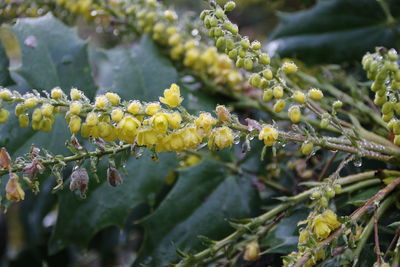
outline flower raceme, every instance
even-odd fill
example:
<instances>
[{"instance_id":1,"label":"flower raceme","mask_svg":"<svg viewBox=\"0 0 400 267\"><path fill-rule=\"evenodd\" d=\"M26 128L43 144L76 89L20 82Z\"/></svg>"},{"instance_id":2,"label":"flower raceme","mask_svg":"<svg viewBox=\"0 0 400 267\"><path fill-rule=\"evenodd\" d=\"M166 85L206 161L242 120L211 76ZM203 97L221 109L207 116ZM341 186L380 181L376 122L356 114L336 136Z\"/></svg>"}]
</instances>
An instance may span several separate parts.
<instances>
[{"instance_id":1,"label":"flower raceme","mask_svg":"<svg viewBox=\"0 0 400 267\"><path fill-rule=\"evenodd\" d=\"M82 91L75 88L71 89L69 97L59 88L54 88L51 92L49 97L43 97L38 94L27 94L22 96L7 89L0 89L1 100L7 105L16 104L15 113L18 117L21 127L26 127L30 124L34 130L50 131L57 113L65 112L66 121L72 134L79 134L85 138L101 138L107 142L119 141L149 148L157 152L170 151L180 152L189 149L194 149L207 142L209 149L221 149L231 146L234 142L236 134L233 125L233 117L225 107L220 105L216 109L217 119L207 112L202 112L197 116L190 115L180 105L183 100L180 93L179 85L173 84L168 88L164 90L163 97L159 98L164 107L158 102L145 103L137 101L122 101L118 95L110 92L96 97L94 103L90 103ZM272 125L267 125L260 131L259 139L264 141L265 145L272 146L278 138L278 132Z\"/></svg>"}]
</instances>

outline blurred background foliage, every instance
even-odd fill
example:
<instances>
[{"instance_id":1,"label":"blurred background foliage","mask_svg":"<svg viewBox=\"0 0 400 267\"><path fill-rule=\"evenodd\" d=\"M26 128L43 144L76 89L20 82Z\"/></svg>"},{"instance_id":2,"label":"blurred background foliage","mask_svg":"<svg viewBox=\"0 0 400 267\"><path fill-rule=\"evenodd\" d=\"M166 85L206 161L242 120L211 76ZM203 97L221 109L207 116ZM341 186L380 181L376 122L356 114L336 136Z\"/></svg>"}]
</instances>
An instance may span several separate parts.
<instances>
[{"instance_id":1,"label":"blurred background foliage","mask_svg":"<svg viewBox=\"0 0 400 267\"><path fill-rule=\"evenodd\" d=\"M183 248L192 252L205 247L196 236L201 235L216 239L221 238L233 230L224 218L243 218L257 215L278 202L274 197L287 193L286 187L296 192L304 188L299 182L315 178L323 163L331 156L327 153L319 152L306 163L303 159L293 163L291 152L282 152L275 161L268 157L262 162L259 158L261 148L254 143L252 151L244 156L239 148L213 154L215 160L204 160L197 165L186 167L193 158L164 154L158 163L152 162L147 154L138 160L131 158L126 164L125 184L115 189L108 186L104 178L106 162L99 165L101 184L91 183L87 199L83 200L68 190L53 194L51 190L56 180L43 178L40 195L29 193L25 201L8 207L7 214L0 214L0 266L138 266L143 263L153 266L161 266L179 258L176 249ZM125 35L121 46L120 36L109 32L101 32L82 18L78 18L78 34L49 14L38 19L24 19L19 23L2 30L4 48L0 44L0 83L22 91L29 88L48 89L60 85L65 91L76 85L92 96L106 88L117 92L125 99L156 100L162 89L174 81L181 85L188 109L192 111L210 110L218 103L227 103L227 99L197 90L201 85L181 73L152 41L144 35L139 41ZM380 45L399 48L399 24L392 24L375 0L317 0L239 0L238 7L231 15L232 20L240 25L242 34L265 41L265 48L275 56L294 58L311 73L315 73L314 64L340 64L360 77L358 62L362 55ZM252 265L242 262L240 266L280 266L280 257L296 249L299 229L294 223L306 217L309 211L306 206L299 206L262 239L262 245L268 248L268 253ZM15 127L15 122L0 126L0 146L5 145L14 156L28 151L31 143L46 148L54 153L61 153L65 147L59 142L68 138L67 130L60 127L51 134L37 133ZM174 8L188 20L195 19L205 6L202 0L165 0L165 4ZM357 194L344 196L338 204L344 214L377 191L379 187ZM38 47L33 54L25 39L34 32ZM391 0L390 9L394 17L400 17L400 1ZM239 160L244 173L235 173L220 162L237 165ZM360 167L351 166L351 171L374 169L382 167L367 163ZM368 254L373 248L367 247L363 261L369 262ZM11 23L4 13L0 15L0 21ZM265 114L254 114L268 121ZM382 247L387 246L388 240L382 240ZM385 228L386 234L392 234L393 230ZM77 21L63 21L71 25ZM341 161L342 157L336 157L335 162ZM309 176L302 177L306 169ZM346 168L342 174L351 173ZM287 147L286 151L297 151ZM63 175L70 175L68 169Z\"/></svg>"}]
</instances>

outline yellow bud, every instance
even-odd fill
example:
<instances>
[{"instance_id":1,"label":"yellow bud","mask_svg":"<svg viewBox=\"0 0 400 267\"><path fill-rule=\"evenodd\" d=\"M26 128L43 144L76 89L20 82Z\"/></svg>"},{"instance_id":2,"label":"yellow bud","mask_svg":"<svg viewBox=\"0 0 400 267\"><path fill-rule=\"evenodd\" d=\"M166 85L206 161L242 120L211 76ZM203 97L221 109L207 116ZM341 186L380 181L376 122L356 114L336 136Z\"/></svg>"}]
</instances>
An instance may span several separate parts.
<instances>
[{"instance_id":1,"label":"yellow bud","mask_svg":"<svg viewBox=\"0 0 400 267\"><path fill-rule=\"evenodd\" d=\"M293 123L297 123L300 122L301 118L301 111L299 106L295 105L296 106L291 106L288 111L288 115L290 119Z\"/></svg>"},{"instance_id":2,"label":"yellow bud","mask_svg":"<svg viewBox=\"0 0 400 267\"><path fill-rule=\"evenodd\" d=\"M278 131L271 125L264 125L259 134L259 140L263 140L265 145L268 146L272 146L276 141L279 135Z\"/></svg>"},{"instance_id":3,"label":"yellow bud","mask_svg":"<svg viewBox=\"0 0 400 267\"><path fill-rule=\"evenodd\" d=\"M278 100L273 107L273 111L277 113L278 113L284 110L286 106L286 102L283 100Z\"/></svg>"},{"instance_id":4,"label":"yellow bud","mask_svg":"<svg viewBox=\"0 0 400 267\"><path fill-rule=\"evenodd\" d=\"M43 117L41 121L40 122L40 130L44 131L45 132L50 132L52 128L53 122L50 118L46 117L44 119Z\"/></svg>"},{"instance_id":5,"label":"yellow bud","mask_svg":"<svg viewBox=\"0 0 400 267\"><path fill-rule=\"evenodd\" d=\"M98 114L94 112L89 112L87 115L86 119L85 123L86 121L87 126L91 127L97 125L99 120L98 119Z\"/></svg>"},{"instance_id":6,"label":"yellow bud","mask_svg":"<svg viewBox=\"0 0 400 267\"><path fill-rule=\"evenodd\" d=\"M69 123L69 128L71 132L71 133L75 134L76 133L80 130L81 126L81 118L78 116L75 115L71 116Z\"/></svg>"},{"instance_id":7,"label":"yellow bud","mask_svg":"<svg viewBox=\"0 0 400 267\"><path fill-rule=\"evenodd\" d=\"M69 109L70 113L75 115L79 115L81 113L82 109L82 104L80 102L76 101L75 101L71 103Z\"/></svg>"},{"instance_id":8,"label":"yellow bud","mask_svg":"<svg viewBox=\"0 0 400 267\"><path fill-rule=\"evenodd\" d=\"M268 80L272 80L273 76L273 74L271 70L269 69L265 69L262 73L264 78Z\"/></svg>"},{"instance_id":9,"label":"yellow bud","mask_svg":"<svg viewBox=\"0 0 400 267\"><path fill-rule=\"evenodd\" d=\"M51 98L56 99L60 99L63 95L63 90L62 92L61 88L57 87L55 89L54 87L51 91Z\"/></svg>"},{"instance_id":10,"label":"yellow bud","mask_svg":"<svg viewBox=\"0 0 400 267\"><path fill-rule=\"evenodd\" d=\"M189 67L195 64L197 61L200 55L200 51L196 48L191 48L193 49L188 50L185 55L184 62L183 62L185 66Z\"/></svg>"},{"instance_id":11,"label":"yellow bud","mask_svg":"<svg viewBox=\"0 0 400 267\"><path fill-rule=\"evenodd\" d=\"M113 131L113 127L110 123L104 122L99 122L98 127L100 137L104 139L111 135Z\"/></svg>"},{"instance_id":12,"label":"yellow bud","mask_svg":"<svg viewBox=\"0 0 400 267\"><path fill-rule=\"evenodd\" d=\"M95 100L95 107L101 109L102 109L108 105L109 103L108 98L106 96L102 95L98 96L97 96Z\"/></svg>"},{"instance_id":13,"label":"yellow bud","mask_svg":"<svg viewBox=\"0 0 400 267\"><path fill-rule=\"evenodd\" d=\"M179 44L181 39L181 37L179 33L175 33L171 35L168 40L168 44L171 46L175 46Z\"/></svg>"},{"instance_id":14,"label":"yellow bud","mask_svg":"<svg viewBox=\"0 0 400 267\"><path fill-rule=\"evenodd\" d=\"M105 94L105 95L111 104L111 105L115 106L120 104L120 96L118 94L109 92Z\"/></svg>"},{"instance_id":15,"label":"yellow bud","mask_svg":"<svg viewBox=\"0 0 400 267\"><path fill-rule=\"evenodd\" d=\"M306 155L310 155L313 150L313 144L314 143L310 142L307 141L303 143L300 149L300 150L302 154L308 156Z\"/></svg>"},{"instance_id":16,"label":"yellow bud","mask_svg":"<svg viewBox=\"0 0 400 267\"><path fill-rule=\"evenodd\" d=\"M41 109L35 109L32 114L32 121L34 122L38 122L42 120L42 114Z\"/></svg>"},{"instance_id":17,"label":"yellow bud","mask_svg":"<svg viewBox=\"0 0 400 267\"><path fill-rule=\"evenodd\" d=\"M267 102L271 100L273 97L273 91L272 89L268 89L264 91L263 94L263 101Z\"/></svg>"},{"instance_id":18,"label":"yellow bud","mask_svg":"<svg viewBox=\"0 0 400 267\"><path fill-rule=\"evenodd\" d=\"M175 12L171 10L165 10L164 13L165 18L170 21L172 22L176 20L177 16Z\"/></svg>"},{"instance_id":19,"label":"yellow bud","mask_svg":"<svg viewBox=\"0 0 400 267\"><path fill-rule=\"evenodd\" d=\"M27 99L24 102L24 106L29 109L29 108L33 108L37 106L38 104L38 99L35 97L31 97Z\"/></svg>"},{"instance_id":20,"label":"yellow bud","mask_svg":"<svg viewBox=\"0 0 400 267\"><path fill-rule=\"evenodd\" d=\"M72 88L70 92L70 96L71 100L78 100L82 98L83 96L83 92L75 88Z\"/></svg>"},{"instance_id":21,"label":"yellow bud","mask_svg":"<svg viewBox=\"0 0 400 267\"><path fill-rule=\"evenodd\" d=\"M309 98L313 99L311 100L315 100L317 101L322 99L323 98L323 94L321 90L314 88L313 88L309 90L308 93Z\"/></svg>"},{"instance_id":22,"label":"yellow bud","mask_svg":"<svg viewBox=\"0 0 400 267\"><path fill-rule=\"evenodd\" d=\"M260 258L260 249L259 245L257 241L252 241L246 245L244 254L243 259L247 261L254 261Z\"/></svg>"},{"instance_id":23,"label":"yellow bud","mask_svg":"<svg viewBox=\"0 0 400 267\"><path fill-rule=\"evenodd\" d=\"M295 91L292 96L293 100L296 102L300 104L304 104L306 99L306 97L304 93L300 91Z\"/></svg>"},{"instance_id":24,"label":"yellow bud","mask_svg":"<svg viewBox=\"0 0 400 267\"><path fill-rule=\"evenodd\" d=\"M299 243L303 243L307 242L309 235L309 234L308 230L302 230L301 232L300 230L299 237Z\"/></svg>"},{"instance_id":25,"label":"yellow bud","mask_svg":"<svg viewBox=\"0 0 400 267\"><path fill-rule=\"evenodd\" d=\"M203 138L202 137L198 132L196 128L197 127L192 126L191 127L187 127L183 129L183 139L185 146L186 149L195 149L201 142Z\"/></svg>"},{"instance_id":26,"label":"yellow bud","mask_svg":"<svg viewBox=\"0 0 400 267\"><path fill-rule=\"evenodd\" d=\"M275 86L273 89L273 94L275 98L279 99L283 97L284 91L283 93L283 88L280 86Z\"/></svg>"},{"instance_id":27,"label":"yellow bud","mask_svg":"<svg viewBox=\"0 0 400 267\"><path fill-rule=\"evenodd\" d=\"M142 106L140 102L138 101L133 101L128 105L127 110L128 112L134 115L138 114L142 108Z\"/></svg>"},{"instance_id":28,"label":"yellow bud","mask_svg":"<svg viewBox=\"0 0 400 267\"><path fill-rule=\"evenodd\" d=\"M111 114L111 118L114 122L118 122L121 121L124 115L124 113L122 109L120 108L116 108L114 109L113 109Z\"/></svg>"},{"instance_id":29,"label":"yellow bud","mask_svg":"<svg viewBox=\"0 0 400 267\"><path fill-rule=\"evenodd\" d=\"M48 117L52 115L54 110L54 106L50 104L46 103L47 104L43 104L41 108L42 115Z\"/></svg>"},{"instance_id":30,"label":"yellow bud","mask_svg":"<svg viewBox=\"0 0 400 267\"><path fill-rule=\"evenodd\" d=\"M7 122L7 121L9 117L9 111L5 109L0 109L0 123L4 123Z\"/></svg>"},{"instance_id":31,"label":"yellow bud","mask_svg":"<svg viewBox=\"0 0 400 267\"><path fill-rule=\"evenodd\" d=\"M17 104L15 108L15 115L18 116L24 113L25 113L26 109L24 105L25 104L19 103L21 104Z\"/></svg>"},{"instance_id":32,"label":"yellow bud","mask_svg":"<svg viewBox=\"0 0 400 267\"><path fill-rule=\"evenodd\" d=\"M222 105L218 105L216 108L216 113L220 121L226 122L230 120L231 115L227 108L226 107Z\"/></svg>"},{"instance_id":33,"label":"yellow bud","mask_svg":"<svg viewBox=\"0 0 400 267\"><path fill-rule=\"evenodd\" d=\"M160 104L159 102L155 102L153 103L149 103L146 108L145 113L149 115L153 115L157 113L161 108Z\"/></svg>"},{"instance_id":34,"label":"yellow bud","mask_svg":"<svg viewBox=\"0 0 400 267\"><path fill-rule=\"evenodd\" d=\"M174 84L172 84L169 89L165 89L164 92L164 97L160 97L159 99L162 103L167 105L172 108L174 108L180 105L183 100L183 99L180 95L180 89L178 85Z\"/></svg>"},{"instance_id":35,"label":"yellow bud","mask_svg":"<svg viewBox=\"0 0 400 267\"><path fill-rule=\"evenodd\" d=\"M400 135L395 135L394 142L395 145L400 146Z\"/></svg>"},{"instance_id":36,"label":"yellow bud","mask_svg":"<svg viewBox=\"0 0 400 267\"><path fill-rule=\"evenodd\" d=\"M215 148L220 149L231 146L234 142L234 138L233 133L231 129L225 126L221 127L219 127L213 130L209 138L208 145L209 149Z\"/></svg>"},{"instance_id":37,"label":"yellow bud","mask_svg":"<svg viewBox=\"0 0 400 267\"><path fill-rule=\"evenodd\" d=\"M12 94L10 90L8 89L1 89L0 92L0 99L5 101L9 101L12 100Z\"/></svg>"},{"instance_id":38,"label":"yellow bud","mask_svg":"<svg viewBox=\"0 0 400 267\"><path fill-rule=\"evenodd\" d=\"M298 69L295 63L291 62L285 62L282 66L282 68L283 72L287 74L291 74L297 72Z\"/></svg>"},{"instance_id":39,"label":"yellow bud","mask_svg":"<svg viewBox=\"0 0 400 267\"><path fill-rule=\"evenodd\" d=\"M29 126L29 119L28 115L24 114L20 114L18 117L19 123L21 128L25 128Z\"/></svg>"}]
</instances>

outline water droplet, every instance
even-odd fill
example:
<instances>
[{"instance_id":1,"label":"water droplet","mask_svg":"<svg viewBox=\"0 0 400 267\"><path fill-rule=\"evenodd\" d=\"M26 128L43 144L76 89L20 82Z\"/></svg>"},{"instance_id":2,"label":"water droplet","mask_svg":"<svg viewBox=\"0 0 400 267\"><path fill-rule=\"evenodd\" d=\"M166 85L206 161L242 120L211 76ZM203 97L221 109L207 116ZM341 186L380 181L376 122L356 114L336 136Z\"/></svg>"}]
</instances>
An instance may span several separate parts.
<instances>
[{"instance_id":1,"label":"water droplet","mask_svg":"<svg viewBox=\"0 0 400 267\"><path fill-rule=\"evenodd\" d=\"M362 165L362 159L360 158L356 158L353 162L354 166L357 167L361 167Z\"/></svg>"}]
</instances>

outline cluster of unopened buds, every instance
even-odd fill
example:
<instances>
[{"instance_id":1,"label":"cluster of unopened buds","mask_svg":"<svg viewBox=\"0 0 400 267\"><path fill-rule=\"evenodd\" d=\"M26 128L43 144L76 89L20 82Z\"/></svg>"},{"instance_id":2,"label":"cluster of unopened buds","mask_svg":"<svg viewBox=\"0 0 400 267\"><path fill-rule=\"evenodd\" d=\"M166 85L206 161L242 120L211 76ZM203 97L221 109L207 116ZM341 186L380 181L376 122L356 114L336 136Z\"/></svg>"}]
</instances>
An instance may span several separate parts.
<instances>
[{"instance_id":1,"label":"cluster of unopened buds","mask_svg":"<svg viewBox=\"0 0 400 267\"><path fill-rule=\"evenodd\" d=\"M180 23L177 23L178 17L175 11L166 9L158 2L154 0L147 0L145 1L137 1L137 3L132 5L130 4L126 7L129 15L135 16L136 26L140 32L149 33L156 42L169 48L170 57L174 60L181 61L183 65L195 71L206 75L219 84L228 84L233 88L239 88L243 80L243 76L234 66L233 62L228 56L218 53L215 47L206 45L200 41L201 37L197 34L193 34L183 33Z\"/></svg>"},{"instance_id":2,"label":"cluster of unopened buds","mask_svg":"<svg viewBox=\"0 0 400 267\"><path fill-rule=\"evenodd\" d=\"M399 98L400 82L400 71L398 63L398 55L395 49L386 50L388 49L381 47L373 54L368 53L364 56L362 61L363 67L367 72L367 77L372 80L371 89L375 94L374 102L377 106L381 106L382 118L387 124L388 129L392 131L395 135L394 142L396 145L400 145L400 122L399 118L400 114L400 102Z\"/></svg>"}]
</instances>

